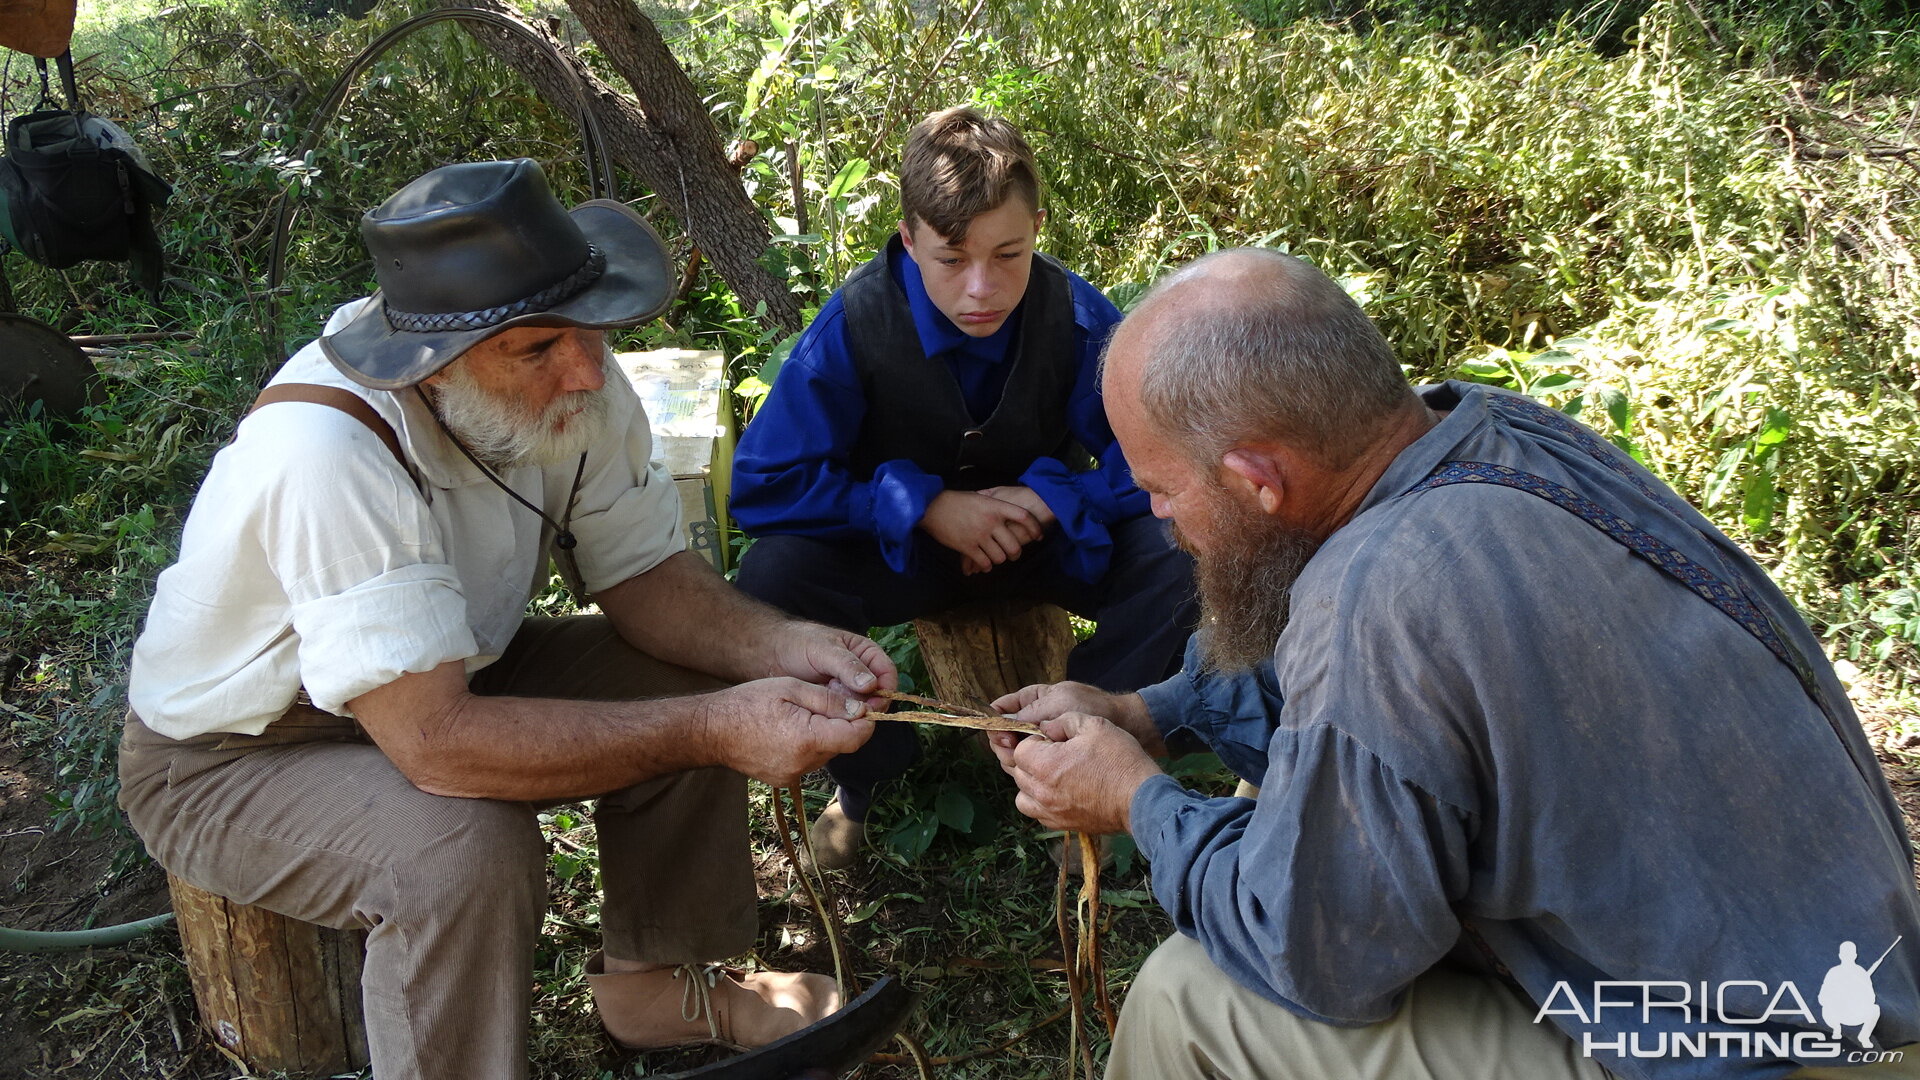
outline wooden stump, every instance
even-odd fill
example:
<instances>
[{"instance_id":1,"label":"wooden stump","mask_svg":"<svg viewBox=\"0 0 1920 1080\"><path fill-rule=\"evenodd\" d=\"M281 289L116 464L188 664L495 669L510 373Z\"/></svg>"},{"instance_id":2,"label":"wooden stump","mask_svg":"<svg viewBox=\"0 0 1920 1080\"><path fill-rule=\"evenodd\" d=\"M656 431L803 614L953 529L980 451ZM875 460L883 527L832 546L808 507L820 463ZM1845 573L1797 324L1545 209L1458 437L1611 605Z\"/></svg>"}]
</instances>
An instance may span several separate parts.
<instances>
[{"instance_id":1,"label":"wooden stump","mask_svg":"<svg viewBox=\"0 0 1920 1080\"><path fill-rule=\"evenodd\" d=\"M1076 643L1065 611L1053 605L999 602L965 607L915 621L922 655L935 697L948 702L986 706L1000 696L1031 684L1058 682L1065 678L1066 657Z\"/></svg>"},{"instance_id":2,"label":"wooden stump","mask_svg":"<svg viewBox=\"0 0 1920 1080\"><path fill-rule=\"evenodd\" d=\"M283 1071L297 1075L323 1076L364 1067L369 1062L359 985L366 938L365 931L328 929L231 901L168 875L174 910L203 1024L217 1042L259 1072Z\"/></svg>"}]
</instances>

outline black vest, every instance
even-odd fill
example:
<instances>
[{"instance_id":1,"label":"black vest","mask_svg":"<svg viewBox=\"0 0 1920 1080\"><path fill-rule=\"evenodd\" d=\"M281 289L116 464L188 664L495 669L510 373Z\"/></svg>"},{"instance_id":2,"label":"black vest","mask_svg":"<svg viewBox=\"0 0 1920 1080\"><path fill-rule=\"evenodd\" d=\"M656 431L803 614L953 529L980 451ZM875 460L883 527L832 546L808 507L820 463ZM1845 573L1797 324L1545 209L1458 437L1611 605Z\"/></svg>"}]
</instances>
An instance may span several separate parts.
<instances>
[{"instance_id":1,"label":"black vest","mask_svg":"<svg viewBox=\"0 0 1920 1080\"><path fill-rule=\"evenodd\" d=\"M856 479L869 479L880 464L904 457L954 489L971 490L1015 483L1036 458L1050 455L1079 468L1086 453L1078 451L1068 425L1068 406L1077 373L1071 283L1064 268L1050 257L1035 252L1029 283L1015 314L1021 320L1007 362L1013 364L993 415L976 424L959 386L945 361L925 355L906 294L889 270L889 260L902 244L896 234L881 253L851 274L842 289L848 345L868 405L859 437L850 454L849 466Z\"/></svg>"}]
</instances>

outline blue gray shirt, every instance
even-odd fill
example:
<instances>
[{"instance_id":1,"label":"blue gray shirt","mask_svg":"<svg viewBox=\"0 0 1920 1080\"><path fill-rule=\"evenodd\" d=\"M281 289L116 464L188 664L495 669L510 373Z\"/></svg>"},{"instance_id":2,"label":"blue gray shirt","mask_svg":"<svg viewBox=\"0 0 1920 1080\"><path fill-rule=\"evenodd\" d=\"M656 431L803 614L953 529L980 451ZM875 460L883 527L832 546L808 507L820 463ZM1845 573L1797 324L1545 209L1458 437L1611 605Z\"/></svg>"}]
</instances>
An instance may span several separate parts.
<instances>
[{"instance_id":1,"label":"blue gray shirt","mask_svg":"<svg viewBox=\"0 0 1920 1080\"><path fill-rule=\"evenodd\" d=\"M1263 787L1259 801L1198 796L1164 775L1142 785L1131 806L1137 844L1152 864L1154 893L1178 926L1240 983L1305 1016L1350 1026L1388 1018L1409 982L1464 944L1462 919L1551 1021L1607 1068L1632 1078L1779 1077L1803 1064L1846 1065L1856 1031L1831 1044L1817 997L1843 941L1855 941L1862 968L1904 935L1870 977L1881 1009L1876 1047L1920 1040L1920 906L1901 817L1818 641L1752 559L1621 452L1609 468L1564 430L1489 410L1490 389L1452 382L1421 391L1430 407L1451 413L1395 459L1349 523L1330 537L1299 578L1271 672L1230 678L1188 669L1142 694L1172 746L1199 739ZM1571 488L1745 588L1810 660L1842 720L1839 736L1784 663L1731 618L1573 513L1526 492L1477 483L1406 493L1443 463L1459 459L1507 465Z\"/></svg>"}]
</instances>

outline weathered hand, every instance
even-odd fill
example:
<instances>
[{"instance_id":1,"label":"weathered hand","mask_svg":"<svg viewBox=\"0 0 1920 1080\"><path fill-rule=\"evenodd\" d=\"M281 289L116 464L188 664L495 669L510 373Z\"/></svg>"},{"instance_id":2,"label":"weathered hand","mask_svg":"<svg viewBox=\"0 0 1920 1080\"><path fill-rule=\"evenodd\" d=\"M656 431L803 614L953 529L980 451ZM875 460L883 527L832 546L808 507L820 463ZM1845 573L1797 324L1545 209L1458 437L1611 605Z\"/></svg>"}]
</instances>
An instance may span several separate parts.
<instances>
[{"instance_id":1,"label":"weathered hand","mask_svg":"<svg viewBox=\"0 0 1920 1080\"><path fill-rule=\"evenodd\" d=\"M1018 719L1039 723L1054 719L1068 713L1080 713L1105 718L1133 736L1151 756L1165 756L1166 748L1143 699L1136 693L1113 694L1084 683L1062 682L1031 685L993 701L992 708L999 713L1013 713ZM995 732L989 741L1009 749L1019 736L1014 733Z\"/></svg>"},{"instance_id":2,"label":"weathered hand","mask_svg":"<svg viewBox=\"0 0 1920 1080\"><path fill-rule=\"evenodd\" d=\"M1021 485L1008 485L983 489L978 493L1018 505L1028 511L1040 526L1042 535L1057 523L1057 517L1038 493L1031 488Z\"/></svg>"},{"instance_id":3,"label":"weathered hand","mask_svg":"<svg viewBox=\"0 0 1920 1080\"><path fill-rule=\"evenodd\" d=\"M897 689L898 675L894 663L878 644L863 636L815 623L795 622L780 630L771 672L826 686L836 692L863 696L869 706L880 708L886 699L872 695L878 690Z\"/></svg>"},{"instance_id":4,"label":"weathered hand","mask_svg":"<svg viewBox=\"0 0 1920 1080\"><path fill-rule=\"evenodd\" d=\"M1045 532L1029 511L1013 503L971 491L946 490L942 492L929 503L918 526L937 542L961 555L963 573L969 575L989 571L996 565L1018 558L1023 547L1040 539Z\"/></svg>"},{"instance_id":5,"label":"weathered hand","mask_svg":"<svg viewBox=\"0 0 1920 1080\"><path fill-rule=\"evenodd\" d=\"M1069 712L1042 725L1044 739L1026 736L1009 748L994 743L994 752L1019 789L1015 808L1047 827L1098 834L1129 831L1129 811L1134 793L1142 783L1160 773L1156 764L1130 735L1102 718Z\"/></svg>"},{"instance_id":6,"label":"weathered hand","mask_svg":"<svg viewBox=\"0 0 1920 1080\"><path fill-rule=\"evenodd\" d=\"M745 683L709 695L705 729L718 763L774 786L791 786L833 757L859 748L873 732L873 721L865 718L865 705L843 693L791 678L771 678Z\"/></svg>"}]
</instances>

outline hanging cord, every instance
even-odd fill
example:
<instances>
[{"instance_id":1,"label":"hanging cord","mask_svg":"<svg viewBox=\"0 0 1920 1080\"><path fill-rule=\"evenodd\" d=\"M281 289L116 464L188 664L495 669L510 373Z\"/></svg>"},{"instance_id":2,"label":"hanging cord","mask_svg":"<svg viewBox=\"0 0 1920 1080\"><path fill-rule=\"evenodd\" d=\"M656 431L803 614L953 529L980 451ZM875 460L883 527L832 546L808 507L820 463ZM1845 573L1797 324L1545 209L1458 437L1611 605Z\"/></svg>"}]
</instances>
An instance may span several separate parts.
<instances>
[{"instance_id":1,"label":"hanging cord","mask_svg":"<svg viewBox=\"0 0 1920 1080\"><path fill-rule=\"evenodd\" d=\"M1081 1059L1084 1080L1092 1080L1096 1077L1085 997L1091 988L1095 1006L1111 1041L1117 1027L1117 1015L1110 1000L1100 948L1099 854L1093 834L1068 832L1062 836L1062 852L1056 884L1055 917L1065 962L1071 1020L1069 1032L1068 1071L1071 1076L1073 1058ZM1070 858L1077 845L1082 879L1070 921L1067 901Z\"/></svg>"},{"instance_id":2,"label":"hanging cord","mask_svg":"<svg viewBox=\"0 0 1920 1080\"><path fill-rule=\"evenodd\" d=\"M55 58L66 100L66 111L84 112L78 93L71 52L67 50ZM59 102L53 97L47 58L35 57L40 79L40 100L35 109L44 109L51 106L57 107Z\"/></svg>"},{"instance_id":3,"label":"hanging cord","mask_svg":"<svg viewBox=\"0 0 1920 1080\"><path fill-rule=\"evenodd\" d=\"M1082 931L1082 943L1085 947L1087 979L1093 984L1096 1003L1111 1042L1117 1032L1118 1014L1112 1002L1101 949L1101 937L1107 928L1103 923L1099 887L1100 854L1093 834L1081 833L1080 838L1083 872L1082 901L1085 919Z\"/></svg>"},{"instance_id":4,"label":"hanging cord","mask_svg":"<svg viewBox=\"0 0 1920 1080\"><path fill-rule=\"evenodd\" d=\"M1079 1058L1085 1080L1096 1077L1086 1013L1088 990L1092 990L1093 1002L1111 1040L1117 1028L1117 1013L1112 1004L1100 948L1101 923L1099 857L1095 836L1085 833L1065 833L1062 838L1062 854L1055 892L1055 920L1061 944L1069 1005L1061 1012L1070 1016L1068 1070L1071 1075L1073 1059ZM877 691L882 697L919 706L923 710L879 715L874 718L991 730L1013 730L1045 738L1036 724L994 714L988 709L892 691ZM1068 877L1075 846L1081 863L1081 885L1075 898L1072 918L1068 913ZM1028 1031L1060 1018L1059 1012ZM922 1064L923 1054L912 1059L917 1065Z\"/></svg>"},{"instance_id":5,"label":"hanging cord","mask_svg":"<svg viewBox=\"0 0 1920 1080\"><path fill-rule=\"evenodd\" d=\"M922 1078L930 1078L932 1066L958 1063L1001 1051L1065 1016L1071 1018L1067 1069L1078 1057L1085 1080L1096 1077L1086 1014L1088 988L1093 992L1094 1005L1111 1041L1117 1027L1117 1013L1111 1002L1100 946L1101 923L1099 853L1093 834L1067 832L1062 839L1063 849L1055 896L1055 918L1063 953L1062 969L1068 981L1068 1005L994 1047L938 1058L931 1057L905 1032L895 1035L908 1053L877 1055L871 1060L883 1064L914 1064ZM843 954L842 938L833 915L829 888L813 859L800 788L784 789L793 806L800 837L798 853L778 789L773 801L776 828L789 863L794 866L827 936L843 998L850 1001L853 989ZM1014 730L1038 735L1038 726L992 714L991 710L893 691L876 691L877 696L922 707L922 711L877 715L874 719L898 719L912 722L990 730ZM1073 847L1078 847L1082 880L1070 920L1067 904L1069 865Z\"/></svg>"},{"instance_id":6,"label":"hanging cord","mask_svg":"<svg viewBox=\"0 0 1920 1080\"><path fill-rule=\"evenodd\" d=\"M850 1001L857 996L857 984L844 955L843 934L836 916L837 902L814 857L807 830L802 788L774 788L772 802L776 829L789 864L795 868L802 886L827 938L835 969L835 977L843 1001ZM934 1062L914 1038L901 1030L893 1036L908 1052L898 1058L913 1063L921 1080L932 1080L931 1066ZM782 801L783 793L793 806L793 820L799 827L790 826ZM800 838L797 850L792 835L797 831ZM875 1055L875 1059L897 1057L893 1055Z\"/></svg>"},{"instance_id":7,"label":"hanging cord","mask_svg":"<svg viewBox=\"0 0 1920 1080\"><path fill-rule=\"evenodd\" d=\"M1074 1013L1070 1039L1077 1041L1087 1080L1093 1080L1094 1074L1090 1032L1084 1015L1086 990L1092 988L1095 1006L1111 1041L1117 1028L1117 1016L1110 999L1100 947L1099 855L1094 835L1083 833L1068 833L1062 838L1063 849L1055 900L1061 905L1057 920L1061 930L1063 953L1068 953L1069 991ZM1067 871L1070 855L1064 847L1077 840L1082 880L1075 907L1073 940L1069 940L1064 910Z\"/></svg>"},{"instance_id":8,"label":"hanging cord","mask_svg":"<svg viewBox=\"0 0 1920 1080\"><path fill-rule=\"evenodd\" d=\"M440 429L466 459L482 472L485 477L514 500L537 515L554 533L553 545L559 552L563 579L576 605L581 606L589 600L573 552L578 542L570 527L587 458L587 451L581 453L561 521L557 522L537 506L514 490L480 460L450 429L434 407L423 386L416 384L414 388L421 401Z\"/></svg>"},{"instance_id":9,"label":"hanging cord","mask_svg":"<svg viewBox=\"0 0 1920 1080\"><path fill-rule=\"evenodd\" d=\"M1080 962L1080 951L1076 946L1067 904L1069 868L1065 845L1067 837L1062 836L1063 850L1057 874L1054 903L1056 927L1063 954L1070 1017L1067 1073L1071 1078L1074 1058L1081 1058L1085 1077L1089 1080L1093 1077L1093 1062L1084 1032L1085 1022L1084 985Z\"/></svg>"},{"instance_id":10,"label":"hanging cord","mask_svg":"<svg viewBox=\"0 0 1920 1080\"><path fill-rule=\"evenodd\" d=\"M820 922L828 943L835 970L835 976L843 1001L851 1001L857 994L857 985L846 962L841 936L829 886L818 867L805 826L806 819L801 787L774 788L772 802L777 832L789 864L796 869L801 885ZM783 792L792 803L800 840L798 853L793 838L794 826L790 825L781 800Z\"/></svg>"},{"instance_id":11,"label":"hanging cord","mask_svg":"<svg viewBox=\"0 0 1920 1080\"><path fill-rule=\"evenodd\" d=\"M43 58L36 57L35 61L38 69L40 88L39 99L35 107L36 111L46 110L57 106L58 102L53 97L47 61Z\"/></svg>"}]
</instances>

